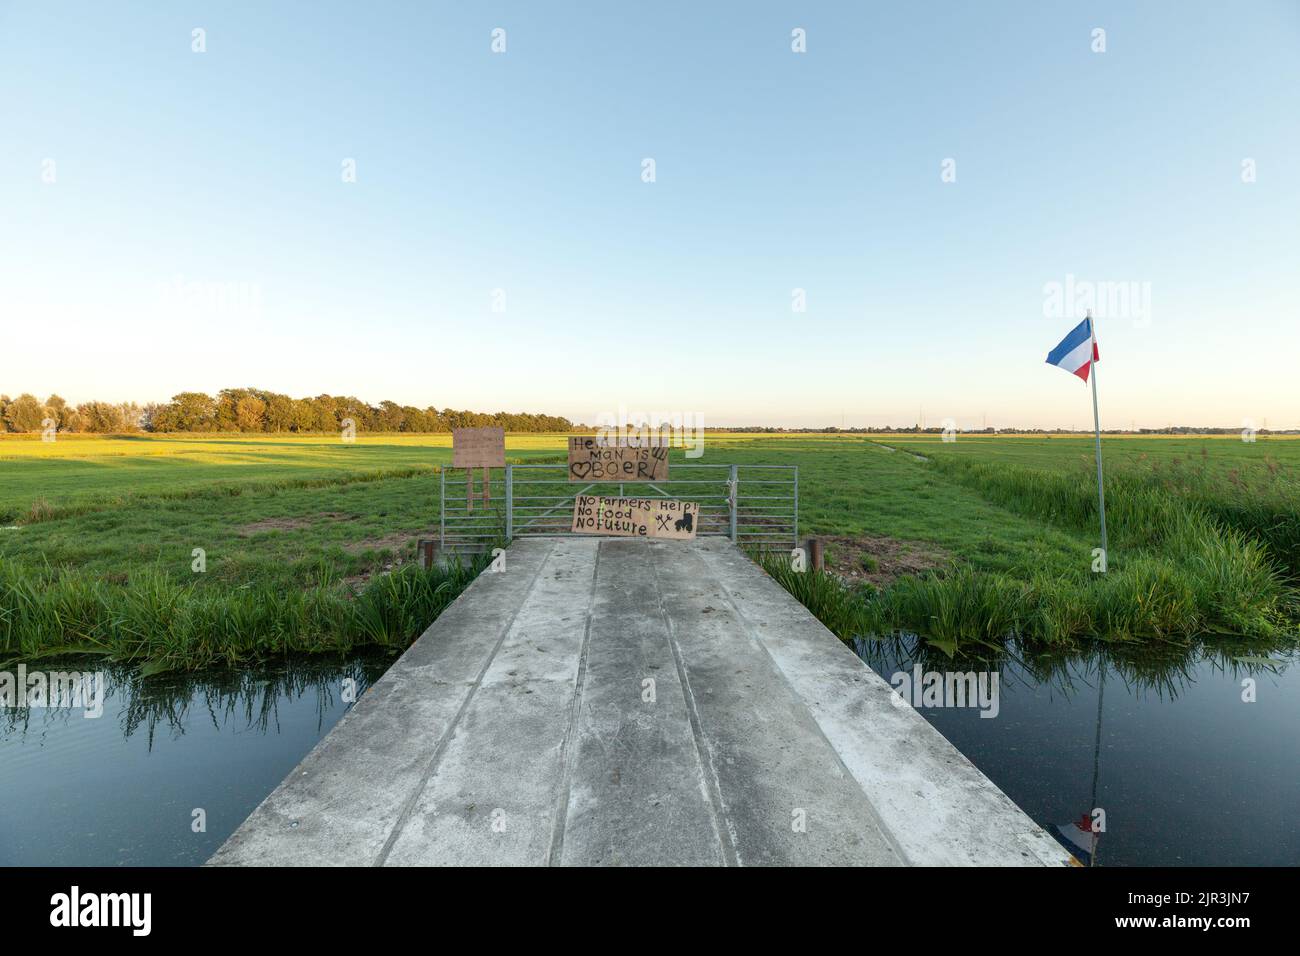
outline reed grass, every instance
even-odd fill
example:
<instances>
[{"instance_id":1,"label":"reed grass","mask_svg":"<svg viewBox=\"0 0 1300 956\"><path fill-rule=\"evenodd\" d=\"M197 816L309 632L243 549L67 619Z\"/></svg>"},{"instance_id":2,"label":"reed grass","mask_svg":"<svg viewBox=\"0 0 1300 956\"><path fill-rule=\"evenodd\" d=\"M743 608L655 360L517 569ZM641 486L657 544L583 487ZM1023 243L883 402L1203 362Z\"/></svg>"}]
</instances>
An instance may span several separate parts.
<instances>
[{"instance_id":1,"label":"reed grass","mask_svg":"<svg viewBox=\"0 0 1300 956\"><path fill-rule=\"evenodd\" d=\"M302 591L251 584L223 591L182 584L159 572L147 570L132 574L124 587L69 570L47 569L35 572L0 559L0 659L33 659L54 654L93 653L141 665L146 673L274 659L297 653L347 652L363 646L404 649L464 590L486 563L483 557L468 564L452 562L427 570L411 564L373 579L357 593L328 578Z\"/></svg>"},{"instance_id":2,"label":"reed grass","mask_svg":"<svg viewBox=\"0 0 1300 956\"><path fill-rule=\"evenodd\" d=\"M1211 634L1270 639L1290 638L1296 633L1300 610L1293 579L1300 538L1294 504L1276 493L1237 503L1223 487L1223 478L1206 472L1172 481L1165 475L1129 471L1107 477L1106 494L1111 547L1106 573L1091 573L1084 553L1074 573L1040 570L1024 577L977 571L966 565L900 579L883 589L850 587L826 572L794 572L785 556L760 557L761 566L843 640L913 631L948 653L977 646L998 647L1013 639L1050 647L1093 637L1114 641L1185 641ZM1095 479L1092 475L1040 470L954 458L937 458L927 465L1014 513L1081 530L1094 529L1098 522Z\"/></svg>"}]
</instances>

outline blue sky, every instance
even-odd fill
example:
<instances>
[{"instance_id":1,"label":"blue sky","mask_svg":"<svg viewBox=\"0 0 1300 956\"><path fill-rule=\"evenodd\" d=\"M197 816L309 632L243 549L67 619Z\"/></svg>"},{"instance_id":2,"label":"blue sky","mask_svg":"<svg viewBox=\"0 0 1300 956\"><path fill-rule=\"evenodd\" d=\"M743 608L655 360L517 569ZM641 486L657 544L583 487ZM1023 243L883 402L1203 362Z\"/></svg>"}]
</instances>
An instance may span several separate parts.
<instances>
[{"instance_id":1,"label":"blue sky","mask_svg":"<svg viewBox=\"0 0 1300 956\"><path fill-rule=\"evenodd\" d=\"M1083 384L1043 360L1075 321L1050 311L1047 284L1124 283L1136 298L1098 319L1103 424L1300 427L1300 306L1300 5L1295 2L817 4L518 4L0 3L0 391L146 401L186 390L251 384L304 396L324 391L438 407L546 411L590 422L603 410L698 411L711 424L849 425L910 423L1090 427L1091 403ZM806 30L807 53L791 51L792 29ZM206 53L192 52L193 29L206 30ZM506 30L506 52L489 48L496 27ZM793 289L805 289L806 312L792 311ZM655 182L642 181L642 159L655 160ZM343 160L356 160L356 182L343 182ZM1095 28L1105 29L1105 53L1093 52Z\"/></svg>"}]
</instances>

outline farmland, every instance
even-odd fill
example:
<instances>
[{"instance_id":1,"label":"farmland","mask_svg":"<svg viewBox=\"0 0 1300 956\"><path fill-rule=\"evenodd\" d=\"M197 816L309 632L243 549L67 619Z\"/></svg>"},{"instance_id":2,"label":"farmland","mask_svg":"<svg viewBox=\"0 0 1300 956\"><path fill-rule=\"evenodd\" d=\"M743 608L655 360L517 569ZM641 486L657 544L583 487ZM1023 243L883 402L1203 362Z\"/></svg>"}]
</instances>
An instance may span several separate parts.
<instances>
[{"instance_id":1,"label":"farmland","mask_svg":"<svg viewBox=\"0 0 1300 956\"><path fill-rule=\"evenodd\" d=\"M1253 444L1226 438L1112 437L1105 440L1111 552L1107 575L1093 573L1096 508L1091 438L1078 436L963 436L945 443L936 435L708 435L703 463L798 464L800 469L800 530L824 538L834 578L777 576L846 638L858 631L918 630L942 646L997 641L1010 630L1052 643L1092 637L1175 641L1213 632L1282 640L1295 631L1294 583L1300 576L1300 441L1262 437ZM160 666L190 666L301 651L342 651L363 643L399 648L464 585L465 575L421 572L413 566L415 542L438 528L438 467L450 465L450 435L362 435L352 444L334 437L212 436L5 438L0 448L0 658L68 649L99 651ZM506 454L514 462L557 461L564 455L564 435L509 435ZM203 549L203 571L195 571L194 549Z\"/></svg>"}]
</instances>

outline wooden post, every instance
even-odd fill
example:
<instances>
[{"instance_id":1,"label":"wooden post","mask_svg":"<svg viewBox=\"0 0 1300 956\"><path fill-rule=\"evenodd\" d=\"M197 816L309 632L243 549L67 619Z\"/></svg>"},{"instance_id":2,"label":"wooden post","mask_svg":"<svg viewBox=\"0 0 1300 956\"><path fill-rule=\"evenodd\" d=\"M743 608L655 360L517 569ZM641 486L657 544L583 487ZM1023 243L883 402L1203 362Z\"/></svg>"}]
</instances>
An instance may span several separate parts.
<instances>
[{"instance_id":1,"label":"wooden post","mask_svg":"<svg viewBox=\"0 0 1300 956\"><path fill-rule=\"evenodd\" d=\"M474 473L472 468L466 468L467 497L466 504L467 511L473 510L475 500L479 500L485 505L490 505L490 467L484 466L481 470L481 491L477 494L473 491Z\"/></svg>"},{"instance_id":2,"label":"wooden post","mask_svg":"<svg viewBox=\"0 0 1300 956\"><path fill-rule=\"evenodd\" d=\"M824 570L824 557L822 544L818 538L810 538L808 541L808 554L812 570L820 572Z\"/></svg>"},{"instance_id":3,"label":"wooden post","mask_svg":"<svg viewBox=\"0 0 1300 956\"><path fill-rule=\"evenodd\" d=\"M463 428L453 429L453 450L452 467L466 469L466 511L472 513L476 499L486 505L490 504L490 467L505 467L504 444L504 428L494 426L482 428ZM473 468L481 468L482 490L477 495L473 489Z\"/></svg>"}]
</instances>

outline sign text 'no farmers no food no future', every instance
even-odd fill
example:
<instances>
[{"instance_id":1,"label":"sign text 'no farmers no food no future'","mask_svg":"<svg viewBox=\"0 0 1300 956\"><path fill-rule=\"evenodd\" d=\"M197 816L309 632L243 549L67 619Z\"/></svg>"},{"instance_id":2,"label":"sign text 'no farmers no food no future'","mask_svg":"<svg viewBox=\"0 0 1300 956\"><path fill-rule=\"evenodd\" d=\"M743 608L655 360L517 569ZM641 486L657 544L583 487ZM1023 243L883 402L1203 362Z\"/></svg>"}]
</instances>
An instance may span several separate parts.
<instances>
[{"instance_id":1,"label":"sign text 'no farmers no food no future'","mask_svg":"<svg viewBox=\"0 0 1300 956\"><path fill-rule=\"evenodd\" d=\"M648 499L577 495L571 531L578 533L691 540L695 538L699 512L699 503L664 499Z\"/></svg>"},{"instance_id":2,"label":"sign text 'no farmers no food no future'","mask_svg":"<svg viewBox=\"0 0 1300 956\"><path fill-rule=\"evenodd\" d=\"M591 436L570 436L568 450L568 478L569 482L584 481L655 481L666 480L668 476L668 450L666 446L606 444Z\"/></svg>"}]
</instances>

